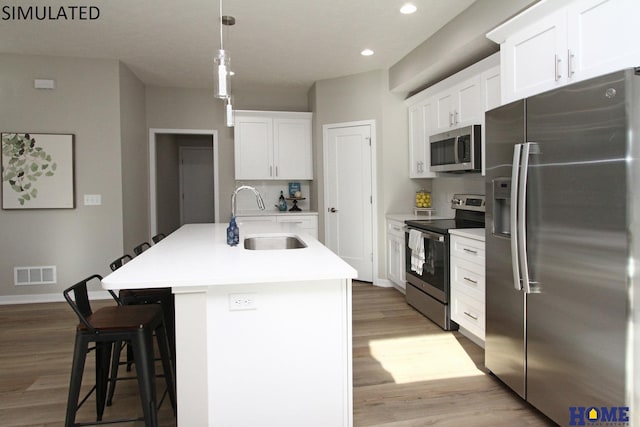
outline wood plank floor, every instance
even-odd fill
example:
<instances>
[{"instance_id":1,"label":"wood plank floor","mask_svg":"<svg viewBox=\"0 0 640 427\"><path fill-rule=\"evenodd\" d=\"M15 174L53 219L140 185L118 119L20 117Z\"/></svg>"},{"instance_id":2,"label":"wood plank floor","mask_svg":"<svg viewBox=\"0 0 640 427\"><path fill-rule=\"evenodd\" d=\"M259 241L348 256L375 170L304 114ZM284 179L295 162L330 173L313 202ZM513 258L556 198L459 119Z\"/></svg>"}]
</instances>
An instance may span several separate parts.
<instances>
[{"instance_id":1,"label":"wood plank floor","mask_svg":"<svg viewBox=\"0 0 640 427\"><path fill-rule=\"evenodd\" d=\"M445 332L406 305L403 295L393 289L384 289L356 282L353 289L354 426L549 426L553 424L509 391L496 380L483 372L483 351L460 334ZM0 306L0 427L28 426L49 427L63 425L76 319L66 303ZM105 418L116 416L134 416L140 413L136 381L125 381L118 384L113 406L105 411ZM160 411L161 427L173 427L176 423L169 405L166 401ZM77 416L79 421L89 421L94 411L94 402L90 398ZM86 383L90 385L93 366L89 362L85 372ZM139 421L128 426L143 426Z\"/></svg>"}]
</instances>

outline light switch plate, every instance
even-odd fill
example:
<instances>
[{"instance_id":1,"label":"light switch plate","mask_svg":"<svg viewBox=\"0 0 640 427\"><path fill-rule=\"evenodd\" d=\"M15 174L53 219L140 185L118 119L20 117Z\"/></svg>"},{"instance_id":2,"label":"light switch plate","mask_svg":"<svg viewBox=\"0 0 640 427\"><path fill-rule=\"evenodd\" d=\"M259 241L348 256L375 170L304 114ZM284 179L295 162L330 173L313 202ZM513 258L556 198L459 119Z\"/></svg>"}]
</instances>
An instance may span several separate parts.
<instances>
[{"instance_id":1,"label":"light switch plate","mask_svg":"<svg viewBox=\"0 0 640 427\"><path fill-rule=\"evenodd\" d=\"M87 206L97 206L102 204L101 195L99 194L85 194L84 197L84 205Z\"/></svg>"}]
</instances>

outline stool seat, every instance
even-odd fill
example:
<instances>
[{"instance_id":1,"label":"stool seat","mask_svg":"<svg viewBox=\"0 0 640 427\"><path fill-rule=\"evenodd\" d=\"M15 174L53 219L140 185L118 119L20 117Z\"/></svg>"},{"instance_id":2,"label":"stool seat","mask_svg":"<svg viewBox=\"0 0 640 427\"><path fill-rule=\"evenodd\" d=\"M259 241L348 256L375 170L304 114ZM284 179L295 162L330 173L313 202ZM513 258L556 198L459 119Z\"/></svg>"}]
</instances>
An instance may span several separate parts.
<instances>
[{"instance_id":1,"label":"stool seat","mask_svg":"<svg viewBox=\"0 0 640 427\"><path fill-rule=\"evenodd\" d=\"M163 313L160 305L150 304L145 305L129 305L106 307L100 309L87 317L88 321L95 330L102 332L120 330L127 331L145 328L151 328L158 324L163 322ZM88 330L85 324L80 323L77 328L82 331Z\"/></svg>"}]
</instances>

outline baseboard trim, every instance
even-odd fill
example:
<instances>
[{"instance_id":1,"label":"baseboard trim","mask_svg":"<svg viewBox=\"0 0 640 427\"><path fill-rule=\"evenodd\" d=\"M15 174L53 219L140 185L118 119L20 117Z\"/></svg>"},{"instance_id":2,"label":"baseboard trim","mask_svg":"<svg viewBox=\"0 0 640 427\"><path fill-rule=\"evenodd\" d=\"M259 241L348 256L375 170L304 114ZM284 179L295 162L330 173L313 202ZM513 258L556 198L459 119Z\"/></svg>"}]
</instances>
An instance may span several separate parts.
<instances>
[{"instance_id":1,"label":"baseboard trim","mask_svg":"<svg viewBox=\"0 0 640 427\"><path fill-rule=\"evenodd\" d=\"M377 278L374 284L375 286L387 288L394 288L403 294L407 294L405 288L387 279Z\"/></svg>"},{"instance_id":2,"label":"baseboard trim","mask_svg":"<svg viewBox=\"0 0 640 427\"><path fill-rule=\"evenodd\" d=\"M65 300L62 293L51 293L49 294L38 294L16 295L10 295L0 296L0 305L30 304L37 303L65 302ZM106 291L94 291L89 293L89 298L93 300L102 300L111 298L110 294Z\"/></svg>"}]
</instances>

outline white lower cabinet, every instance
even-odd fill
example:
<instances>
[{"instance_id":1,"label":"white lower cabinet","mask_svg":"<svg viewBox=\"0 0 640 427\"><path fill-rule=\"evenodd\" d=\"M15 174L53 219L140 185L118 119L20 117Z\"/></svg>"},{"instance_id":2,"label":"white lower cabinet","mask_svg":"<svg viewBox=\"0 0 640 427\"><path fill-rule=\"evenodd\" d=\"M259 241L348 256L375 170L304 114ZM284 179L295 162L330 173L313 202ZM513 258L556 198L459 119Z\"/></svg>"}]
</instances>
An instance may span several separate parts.
<instances>
[{"instance_id":1,"label":"white lower cabinet","mask_svg":"<svg viewBox=\"0 0 640 427\"><path fill-rule=\"evenodd\" d=\"M484 241L456 235L452 235L450 252L451 266L450 280L451 288L451 318L462 328L483 343L485 339L485 245Z\"/></svg>"},{"instance_id":2,"label":"white lower cabinet","mask_svg":"<svg viewBox=\"0 0 640 427\"><path fill-rule=\"evenodd\" d=\"M387 220L387 275L388 279L403 289L405 289L405 243L404 224L402 221L394 220Z\"/></svg>"},{"instance_id":3,"label":"white lower cabinet","mask_svg":"<svg viewBox=\"0 0 640 427\"><path fill-rule=\"evenodd\" d=\"M316 239L318 238L318 218L316 214L310 215L281 214L277 215L258 215L250 216L238 215L238 222L240 225L244 222L257 223L291 223L297 225L302 230Z\"/></svg>"},{"instance_id":4,"label":"white lower cabinet","mask_svg":"<svg viewBox=\"0 0 640 427\"><path fill-rule=\"evenodd\" d=\"M315 215L280 215L276 217L276 223L291 223L295 224L304 231L312 236L317 239L318 237L318 217Z\"/></svg>"}]
</instances>

